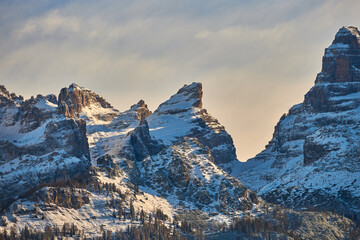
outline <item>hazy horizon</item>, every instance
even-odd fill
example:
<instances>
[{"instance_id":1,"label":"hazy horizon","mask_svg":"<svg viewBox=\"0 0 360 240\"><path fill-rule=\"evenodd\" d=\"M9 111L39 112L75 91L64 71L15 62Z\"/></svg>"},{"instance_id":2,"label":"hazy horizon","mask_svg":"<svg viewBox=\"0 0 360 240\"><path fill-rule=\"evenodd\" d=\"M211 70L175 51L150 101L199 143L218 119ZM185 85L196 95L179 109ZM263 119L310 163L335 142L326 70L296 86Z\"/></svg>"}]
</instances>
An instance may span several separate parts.
<instances>
[{"instance_id":1,"label":"hazy horizon","mask_svg":"<svg viewBox=\"0 0 360 240\"><path fill-rule=\"evenodd\" d=\"M45 1L6 1L0 3L0 31L2 38L0 45L0 82L10 91L28 98L32 95L52 93L58 95L60 89L74 82L90 89L103 96L116 108L123 111L141 99L145 100L151 110L155 110L159 104L166 100L185 84L202 81L204 94L203 103L208 112L219 120L233 138L237 149L238 158L243 161L259 153L271 138L275 126L282 114L295 104L302 102L304 94L313 86L316 75L321 69L322 56L325 48L329 46L339 28L349 25L357 26L359 1L288 1L282 0L270 1L216 1L209 3L205 1L164 1L160 0L142 1Z\"/></svg>"}]
</instances>

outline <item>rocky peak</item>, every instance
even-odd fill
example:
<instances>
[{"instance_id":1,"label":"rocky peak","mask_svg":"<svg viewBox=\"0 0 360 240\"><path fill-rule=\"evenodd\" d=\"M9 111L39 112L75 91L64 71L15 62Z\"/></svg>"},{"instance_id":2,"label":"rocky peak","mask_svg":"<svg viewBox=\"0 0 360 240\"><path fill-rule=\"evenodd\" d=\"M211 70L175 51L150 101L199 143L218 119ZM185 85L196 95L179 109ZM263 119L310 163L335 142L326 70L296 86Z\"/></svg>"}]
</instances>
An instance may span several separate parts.
<instances>
[{"instance_id":1,"label":"rocky peak","mask_svg":"<svg viewBox=\"0 0 360 240\"><path fill-rule=\"evenodd\" d=\"M50 102L54 104L58 104L57 98L56 95L52 94L48 94L47 96L46 94L46 99Z\"/></svg>"},{"instance_id":2,"label":"rocky peak","mask_svg":"<svg viewBox=\"0 0 360 240\"><path fill-rule=\"evenodd\" d=\"M140 121L145 119L147 117L152 113L148 108L147 104L145 104L145 101L141 99L137 104L135 104L130 107L130 111L132 111L136 112L136 119Z\"/></svg>"},{"instance_id":3,"label":"rocky peak","mask_svg":"<svg viewBox=\"0 0 360 240\"><path fill-rule=\"evenodd\" d=\"M355 82L360 82L360 35L358 29L355 27L342 27L335 36L335 38L331 46L325 49L325 53L323 57L323 62L322 71L318 75L316 79L316 84L325 83L332 83Z\"/></svg>"},{"instance_id":4,"label":"rocky peak","mask_svg":"<svg viewBox=\"0 0 360 240\"><path fill-rule=\"evenodd\" d=\"M202 89L202 84L193 82L193 83L189 85L185 84L177 93L178 94L182 94L187 97L186 100L196 100L193 105L195 107L201 108L202 106L202 98L203 94Z\"/></svg>"},{"instance_id":5,"label":"rocky peak","mask_svg":"<svg viewBox=\"0 0 360 240\"><path fill-rule=\"evenodd\" d=\"M343 27L338 31L332 44L333 45L337 44L341 44L348 45L349 48L357 49L359 48L360 40L359 30L355 27L352 26L348 27ZM337 46L332 46L335 47Z\"/></svg>"},{"instance_id":6,"label":"rocky peak","mask_svg":"<svg viewBox=\"0 0 360 240\"><path fill-rule=\"evenodd\" d=\"M6 97L5 98L9 100L10 99L16 101L16 100L23 101L23 96L19 95L18 97L15 93L10 93L5 87L4 85L0 85L0 97L2 98Z\"/></svg>"},{"instance_id":7,"label":"rocky peak","mask_svg":"<svg viewBox=\"0 0 360 240\"><path fill-rule=\"evenodd\" d=\"M202 84L193 82L192 84L188 85L185 84L179 91L168 100L160 105L156 111L153 113L170 114L175 114L188 111L189 110L193 108L201 108L202 106L202 98L203 94L202 89Z\"/></svg>"},{"instance_id":8,"label":"rocky peak","mask_svg":"<svg viewBox=\"0 0 360 240\"><path fill-rule=\"evenodd\" d=\"M131 127L136 127L150 115L152 114L144 100L140 100L137 104L134 104L127 110L118 114L116 118L114 116L114 118L109 125L112 129L123 129L133 126Z\"/></svg>"},{"instance_id":9,"label":"rocky peak","mask_svg":"<svg viewBox=\"0 0 360 240\"><path fill-rule=\"evenodd\" d=\"M203 92L201 83L193 83L188 85L184 85L177 93L170 97L170 99L161 104L155 112L147 118L152 135L158 140L166 145L170 145L185 136L190 137L197 138L200 143L209 149L215 164L225 164L237 159L232 139L230 135L226 132L224 127L202 107L202 100Z\"/></svg>"},{"instance_id":10,"label":"rocky peak","mask_svg":"<svg viewBox=\"0 0 360 240\"><path fill-rule=\"evenodd\" d=\"M0 85L0 96L3 96L7 98L10 98L10 94L7 90L4 85Z\"/></svg>"},{"instance_id":11,"label":"rocky peak","mask_svg":"<svg viewBox=\"0 0 360 240\"><path fill-rule=\"evenodd\" d=\"M82 87L81 87L75 83L71 83L73 84L70 84L69 89L68 87L69 92L72 92L74 89L79 90L88 90L86 88Z\"/></svg>"},{"instance_id":12,"label":"rocky peak","mask_svg":"<svg viewBox=\"0 0 360 240\"><path fill-rule=\"evenodd\" d=\"M69 88L65 88L61 89L58 99L59 111L60 114L63 114L68 117L73 117L78 115L84 107L87 107L93 104L97 104L104 108L113 108L104 98L88 89L80 86L74 83L72 83Z\"/></svg>"}]
</instances>

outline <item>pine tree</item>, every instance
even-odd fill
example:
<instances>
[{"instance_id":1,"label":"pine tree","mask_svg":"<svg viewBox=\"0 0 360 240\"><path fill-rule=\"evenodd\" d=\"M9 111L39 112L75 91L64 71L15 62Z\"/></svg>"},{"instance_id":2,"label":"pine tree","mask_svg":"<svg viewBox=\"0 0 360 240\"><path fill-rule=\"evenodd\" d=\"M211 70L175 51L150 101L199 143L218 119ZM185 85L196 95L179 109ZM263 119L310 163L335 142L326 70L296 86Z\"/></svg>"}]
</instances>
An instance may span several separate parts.
<instances>
[{"instance_id":1,"label":"pine tree","mask_svg":"<svg viewBox=\"0 0 360 240\"><path fill-rule=\"evenodd\" d=\"M136 220L135 219L135 215L136 215L135 209L133 205L133 201L130 201L130 216L132 221Z\"/></svg>"}]
</instances>

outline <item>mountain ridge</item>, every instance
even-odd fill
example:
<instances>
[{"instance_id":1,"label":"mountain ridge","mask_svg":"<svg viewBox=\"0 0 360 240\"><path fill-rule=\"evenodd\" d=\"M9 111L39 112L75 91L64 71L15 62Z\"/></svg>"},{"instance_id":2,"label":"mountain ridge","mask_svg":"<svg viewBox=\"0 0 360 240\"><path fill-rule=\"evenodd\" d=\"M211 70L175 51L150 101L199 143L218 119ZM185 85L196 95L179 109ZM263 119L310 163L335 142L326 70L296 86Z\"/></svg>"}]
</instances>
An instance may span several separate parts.
<instances>
[{"instance_id":1,"label":"mountain ridge","mask_svg":"<svg viewBox=\"0 0 360 240\"><path fill-rule=\"evenodd\" d=\"M34 164L27 167L22 162L18 165L12 165L11 171L22 179L19 184L10 189L19 190L19 195L7 200L2 210L6 212L8 218L20 223L28 222L35 227L37 223L23 213L37 209L29 204L29 200L34 205L42 204L39 210L45 214L51 214L62 219L53 204L70 209L79 209L75 216L80 219L86 218L82 211L96 211L109 200L109 196L93 190L99 186L111 186L112 197L122 204L124 208L130 210L132 205L146 209L146 214L150 214L155 210L148 206L158 200L159 207L170 217L186 209L197 210L213 224L219 224L230 219L227 215L231 212L253 211L260 208L261 201L254 192L247 189L241 182L224 171L216 164L222 151L227 156L228 148L236 154L231 137L219 123L202 108L202 83L192 83L183 87L175 94L162 104L152 113L142 99L127 110L121 113L102 97L89 89L73 84L61 90L58 99L55 95L39 96L23 101L13 100L6 91L6 99L2 100L1 116L6 116L8 112L13 114L14 122L1 123L0 133L8 144L1 147L5 152L9 152L12 139L2 134L12 127L6 125L22 125L32 142L22 141L28 147L19 153L22 157L33 153L29 146L38 147L36 139L43 145L41 153L36 153L29 161ZM79 163L86 160L86 164L76 167L71 165L62 167L62 175L66 178L40 178L36 181L20 177L21 171L37 172L38 167L45 164L44 175L60 174L54 170L53 164L61 163L52 153L49 157L37 157L50 151L67 152L67 156L61 153L59 158L72 159ZM66 135L62 126L62 122L79 124L79 136ZM79 185L87 188L68 192L66 181ZM5 172L0 177L2 189L12 176ZM21 139L17 129L13 129L17 145ZM117 205L111 205L107 211L116 211ZM88 225L78 222L76 223L90 231ZM101 222L95 220L91 223L100 227ZM18 112L8 110L8 103ZM58 222L55 217L47 223ZM60 199L71 199L69 204ZM80 148L70 149L71 144ZM49 138L56 139L57 143L50 141ZM211 139L219 139L212 143ZM50 146L58 147L53 150ZM96 216L101 216L99 211ZM77 128L73 127L75 133Z\"/></svg>"},{"instance_id":2,"label":"mountain ridge","mask_svg":"<svg viewBox=\"0 0 360 240\"><path fill-rule=\"evenodd\" d=\"M131 234L136 232L132 226L147 229L154 223L157 229L169 227L173 234L179 233L196 238L205 232L209 238L231 236L252 239L350 239L360 232L357 225L349 219L336 213L307 211L299 212L268 203L257 196L257 192L267 201L299 210L315 208L322 210L334 208L334 212L350 215L358 213L360 203L356 195L360 186L356 180L359 176L357 144L360 140L359 120L360 112L359 80L357 75L359 34L355 27L345 27L340 29L331 46L325 50L322 72L318 74L314 86L305 96L304 102L293 107L282 117L277 125L272 139L262 153L245 163L238 162L232 138L221 124L203 108L202 100L203 92L201 83L186 84L151 113L143 99L121 113L101 96L91 90L73 83L68 87L62 88L57 98L54 94L36 96L26 100L8 92L4 86L0 86L0 198L2 214L0 228L5 231L17 230L22 234L25 228L59 232L56 227L63 226L62 236L74 234L78 237L114 237L122 233ZM67 234L69 222L73 225Z\"/></svg>"}]
</instances>

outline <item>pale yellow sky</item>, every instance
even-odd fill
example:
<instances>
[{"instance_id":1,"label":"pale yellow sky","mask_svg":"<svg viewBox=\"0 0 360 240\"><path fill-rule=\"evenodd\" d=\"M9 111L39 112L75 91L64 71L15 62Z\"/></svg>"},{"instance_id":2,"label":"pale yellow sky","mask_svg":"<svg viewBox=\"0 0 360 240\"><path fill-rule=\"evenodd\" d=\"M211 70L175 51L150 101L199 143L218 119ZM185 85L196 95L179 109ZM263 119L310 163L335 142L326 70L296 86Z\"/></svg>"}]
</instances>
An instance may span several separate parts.
<instances>
[{"instance_id":1,"label":"pale yellow sky","mask_svg":"<svg viewBox=\"0 0 360 240\"><path fill-rule=\"evenodd\" d=\"M204 107L223 124L233 137L240 160L245 160L260 152L271 138L275 124L291 106L302 101L305 93L310 89L321 66L321 59L325 48L329 46L339 28L345 25L357 25L360 2L347 0L341 1L330 0L326 1L281 0L267 1L172 1L157 0L141 1L39 1L10 1L0 3L0 84L4 84L9 90L27 97L38 94L59 93L60 89L74 82L91 89L102 95L120 110L125 110L140 99L144 99L153 110L186 83L202 82L204 90Z\"/></svg>"}]
</instances>

